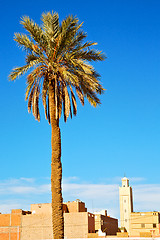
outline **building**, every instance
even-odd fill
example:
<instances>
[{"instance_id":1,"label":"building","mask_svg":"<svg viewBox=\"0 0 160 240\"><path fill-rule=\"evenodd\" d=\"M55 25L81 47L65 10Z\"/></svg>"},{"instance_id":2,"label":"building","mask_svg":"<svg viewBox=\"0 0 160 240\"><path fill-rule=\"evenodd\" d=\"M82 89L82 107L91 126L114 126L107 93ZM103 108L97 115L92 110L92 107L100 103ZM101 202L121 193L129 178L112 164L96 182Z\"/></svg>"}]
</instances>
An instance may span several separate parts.
<instances>
[{"instance_id":1,"label":"building","mask_svg":"<svg viewBox=\"0 0 160 240\"><path fill-rule=\"evenodd\" d=\"M133 212L133 202L132 193L132 189L129 185L129 181L125 176L122 180L122 186L120 187L119 188L120 207L120 219L121 227L124 228L129 232L129 225L130 213Z\"/></svg>"},{"instance_id":2,"label":"building","mask_svg":"<svg viewBox=\"0 0 160 240\"><path fill-rule=\"evenodd\" d=\"M95 233L95 221L94 214L87 212L87 208L85 207L85 203L77 199L76 201L64 203L67 207L67 212L64 213L64 237L67 238L86 238L88 237L88 233Z\"/></svg>"},{"instance_id":3,"label":"building","mask_svg":"<svg viewBox=\"0 0 160 240\"><path fill-rule=\"evenodd\" d=\"M19 209L17 210L12 210L11 214L0 214L0 240L22 240L49 239L53 239L52 222L52 214L51 203L45 203L41 204L31 204L31 211L24 211ZM96 224L95 221L95 214L87 212L87 208L85 207L85 203L78 199L72 202L67 202L63 204L64 220L64 238L87 238L89 234L95 234L95 225L99 230L99 228L107 233L113 233L114 229L118 229L118 220L102 214L97 214L96 220L97 218ZM100 224L98 228L97 227L98 220ZM115 228L112 226L115 225Z\"/></svg>"},{"instance_id":4,"label":"building","mask_svg":"<svg viewBox=\"0 0 160 240\"><path fill-rule=\"evenodd\" d=\"M78 199L75 201L71 201L73 202L67 201L69 202L63 204L66 205L67 209L66 213L67 211L68 213L71 212L73 213L74 212L87 212L87 208L85 207L85 203Z\"/></svg>"},{"instance_id":5,"label":"building","mask_svg":"<svg viewBox=\"0 0 160 240\"><path fill-rule=\"evenodd\" d=\"M98 213L95 212L94 215L95 213L95 232L100 232L100 231L106 235L116 235L118 230L118 219L113 218L109 216L107 216L107 212L108 211L104 210Z\"/></svg>"},{"instance_id":6,"label":"building","mask_svg":"<svg viewBox=\"0 0 160 240\"><path fill-rule=\"evenodd\" d=\"M25 240L44 239L53 239L52 220L51 203L44 203L42 204L31 204L31 210L32 214L26 215L22 217L21 228L21 238L17 240Z\"/></svg>"},{"instance_id":7,"label":"building","mask_svg":"<svg viewBox=\"0 0 160 240\"><path fill-rule=\"evenodd\" d=\"M64 237L67 238L86 238L90 232L95 232L94 214L89 213L85 207L85 203L77 199L76 201L64 203L63 205L64 219ZM42 204L31 204L31 210L32 214L30 215L23 216L22 221L22 223L21 240L44 239L53 239L52 218L52 213L51 204L49 203L46 203Z\"/></svg>"},{"instance_id":8,"label":"building","mask_svg":"<svg viewBox=\"0 0 160 240\"><path fill-rule=\"evenodd\" d=\"M132 212L130 215L130 228L129 232L130 236L137 237L160 237L160 212Z\"/></svg>"},{"instance_id":9,"label":"building","mask_svg":"<svg viewBox=\"0 0 160 240\"><path fill-rule=\"evenodd\" d=\"M122 185L119 189L120 207L120 216L121 228L127 231L127 234L131 237L153 237L160 236L160 212L133 212L133 200L132 189L129 185L129 181L125 176L122 180ZM121 234L118 235L121 236Z\"/></svg>"},{"instance_id":10,"label":"building","mask_svg":"<svg viewBox=\"0 0 160 240\"><path fill-rule=\"evenodd\" d=\"M26 214L28 215L32 213L29 211L24 211L20 209L13 209L10 214L1 214L0 212L0 240L20 240L21 238L21 225L22 217L26 215Z\"/></svg>"},{"instance_id":11,"label":"building","mask_svg":"<svg viewBox=\"0 0 160 240\"><path fill-rule=\"evenodd\" d=\"M65 223L64 232L64 237L67 238L86 238L88 237L88 233L95 233L95 221L94 214L87 212L73 212L71 213L65 213L64 216L64 225Z\"/></svg>"}]
</instances>

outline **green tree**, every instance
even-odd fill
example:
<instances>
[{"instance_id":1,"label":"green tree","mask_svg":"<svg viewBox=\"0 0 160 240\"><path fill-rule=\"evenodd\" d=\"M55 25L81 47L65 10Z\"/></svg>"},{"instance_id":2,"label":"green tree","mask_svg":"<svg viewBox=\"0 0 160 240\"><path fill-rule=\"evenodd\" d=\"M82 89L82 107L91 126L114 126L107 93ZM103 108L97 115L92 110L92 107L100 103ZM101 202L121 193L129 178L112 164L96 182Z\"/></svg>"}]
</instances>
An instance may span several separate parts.
<instances>
[{"instance_id":1,"label":"green tree","mask_svg":"<svg viewBox=\"0 0 160 240\"><path fill-rule=\"evenodd\" d=\"M61 184L62 176L61 153L61 137L59 125L59 120L61 116L61 112L63 112L65 123L69 116L76 115L77 111L77 106L75 94L79 99L82 105L84 105L84 98L85 96L94 107L101 103L97 95L102 94L104 90L99 81L100 76L89 63L91 61L105 60L105 57L103 53L92 48L97 43L93 42L84 41L86 34L81 28L82 26L76 17L69 16L60 23L58 13L42 13L42 25L40 26L27 16L22 17L21 23L27 31L27 34L19 33L15 33L14 39L26 52L25 65L21 67L17 67L12 70L9 76L9 80L14 80L28 71L27 79L26 100L28 100L28 111L33 113L36 120L40 121L39 102L41 96L45 112L45 116L51 126L52 133L51 138L52 155L51 160L51 181L52 203L52 214L53 232L54 238L64 238L64 222L63 217Z\"/></svg>"}]
</instances>

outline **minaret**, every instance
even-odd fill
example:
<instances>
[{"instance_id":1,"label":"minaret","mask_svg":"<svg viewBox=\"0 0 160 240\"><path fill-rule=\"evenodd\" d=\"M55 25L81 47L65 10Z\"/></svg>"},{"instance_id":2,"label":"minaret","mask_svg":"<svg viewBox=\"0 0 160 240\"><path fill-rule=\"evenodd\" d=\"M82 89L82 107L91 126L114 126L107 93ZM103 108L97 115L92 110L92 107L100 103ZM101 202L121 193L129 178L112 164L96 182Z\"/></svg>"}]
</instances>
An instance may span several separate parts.
<instances>
[{"instance_id":1,"label":"minaret","mask_svg":"<svg viewBox=\"0 0 160 240\"><path fill-rule=\"evenodd\" d=\"M133 212L133 202L132 193L132 189L129 185L129 178L128 180L125 176L123 179L122 177L122 187L119 187L120 206L120 217L121 227L125 227L125 228L129 234L129 227L130 213Z\"/></svg>"}]
</instances>

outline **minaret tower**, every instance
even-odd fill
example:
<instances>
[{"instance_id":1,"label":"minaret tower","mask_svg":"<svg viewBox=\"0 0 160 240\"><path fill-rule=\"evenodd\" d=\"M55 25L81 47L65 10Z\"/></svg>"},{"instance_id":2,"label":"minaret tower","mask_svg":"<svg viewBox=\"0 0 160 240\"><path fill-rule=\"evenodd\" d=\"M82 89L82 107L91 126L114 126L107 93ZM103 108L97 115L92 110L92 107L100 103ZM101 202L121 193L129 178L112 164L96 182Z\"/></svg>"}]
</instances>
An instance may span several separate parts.
<instances>
[{"instance_id":1,"label":"minaret tower","mask_svg":"<svg viewBox=\"0 0 160 240\"><path fill-rule=\"evenodd\" d=\"M125 227L125 228L129 234L129 227L130 213L133 212L133 202L132 193L132 189L129 185L129 178L128 180L125 176L123 179L122 177L122 187L119 187L120 206L120 217L121 227Z\"/></svg>"}]
</instances>

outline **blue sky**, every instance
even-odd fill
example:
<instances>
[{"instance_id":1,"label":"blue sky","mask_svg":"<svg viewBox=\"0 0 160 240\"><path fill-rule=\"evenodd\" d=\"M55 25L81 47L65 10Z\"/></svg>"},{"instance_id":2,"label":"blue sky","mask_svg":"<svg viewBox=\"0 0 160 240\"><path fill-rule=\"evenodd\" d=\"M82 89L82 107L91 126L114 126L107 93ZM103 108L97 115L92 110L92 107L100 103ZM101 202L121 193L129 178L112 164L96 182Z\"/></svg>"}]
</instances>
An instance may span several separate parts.
<instances>
[{"instance_id":1,"label":"blue sky","mask_svg":"<svg viewBox=\"0 0 160 240\"><path fill-rule=\"evenodd\" d=\"M61 20L69 14L76 15L83 23L83 28L88 34L87 40L98 42L97 49L102 50L107 56L107 60L93 65L101 75L101 81L106 90L105 94L101 98L102 105L96 109L91 107L86 100L84 108L79 103L77 116L65 123L61 119L63 177L64 181L64 201L79 198L86 201L88 207L97 209L106 208L115 216L119 217L118 202L118 186L124 174L133 180L131 184L135 185L135 207L139 210L160 210L154 201L160 201L160 195L155 195L160 185L159 171L160 163L160 54L160 2L155 0L136 0L132 1L122 0L77 1L43 1L39 0L23 2L15 0L0 2L1 12L0 16L1 26L0 51L0 63L1 67L0 76L0 107L1 111L0 126L1 163L0 186L0 210L7 211L13 207L29 208L29 204L35 202L51 202L51 197L47 186L49 186L51 149L50 143L51 129L43 115L43 108L41 111L42 119L40 123L34 120L33 116L27 112L27 104L24 99L25 87L25 76L13 83L7 80L12 67L24 65L24 54L17 46L13 39L14 32L25 32L19 22L22 16L27 15L34 19L37 23L40 23L41 13L47 11L58 11ZM151 201L140 204L145 197L153 196ZM97 189L101 189L98 200L96 195ZM157 206L157 209L152 208Z\"/></svg>"}]
</instances>

